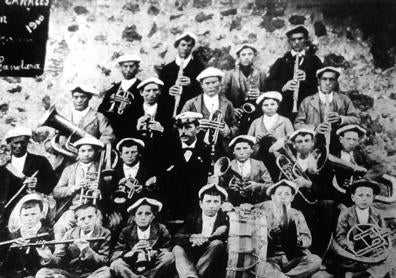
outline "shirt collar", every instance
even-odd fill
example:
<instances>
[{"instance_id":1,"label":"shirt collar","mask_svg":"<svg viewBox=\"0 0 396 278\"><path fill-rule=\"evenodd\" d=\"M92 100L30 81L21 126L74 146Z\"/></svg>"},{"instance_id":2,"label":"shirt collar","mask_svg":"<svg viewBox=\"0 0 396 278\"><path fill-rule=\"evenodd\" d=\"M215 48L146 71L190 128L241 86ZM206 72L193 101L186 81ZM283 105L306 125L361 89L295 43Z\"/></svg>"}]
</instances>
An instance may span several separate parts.
<instances>
[{"instance_id":1,"label":"shirt collar","mask_svg":"<svg viewBox=\"0 0 396 278\"><path fill-rule=\"evenodd\" d=\"M319 93L319 98L322 103L325 103L326 101L326 94L325 94L319 90L318 95ZM331 102L333 101L334 94L332 91L329 95L328 93L328 101Z\"/></svg>"},{"instance_id":2,"label":"shirt collar","mask_svg":"<svg viewBox=\"0 0 396 278\"><path fill-rule=\"evenodd\" d=\"M202 212L202 217L203 221L207 222L212 223L216 220L217 214L217 213L213 216L211 217L204 214L204 212Z\"/></svg>"},{"instance_id":3,"label":"shirt collar","mask_svg":"<svg viewBox=\"0 0 396 278\"><path fill-rule=\"evenodd\" d=\"M91 231L87 234L83 234L85 233L81 230L80 234L80 238L83 239L92 238L92 233L93 235L94 230Z\"/></svg>"},{"instance_id":4,"label":"shirt collar","mask_svg":"<svg viewBox=\"0 0 396 278\"><path fill-rule=\"evenodd\" d=\"M134 78L127 80L128 79L123 79L121 82L121 88L125 91L126 91L136 82L137 78L135 76Z\"/></svg>"},{"instance_id":5,"label":"shirt collar","mask_svg":"<svg viewBox=\"0 0 396 278\"><path fill-rule=\"evenodd\" d=\"M296 50L291 50L291 55L294 57L298 54L300 57L305 56L305 49L299 52L294 51Z\"/></svg>"},{"instance_id":6,"label":"shirt collar","mask_svg":"<svg viewBox=\"0 0 396 278\"><path fill-rule=\"evenodd\" d=\"M191 54L186 58L184 60L183 65L183 69L185 69L189 62L193 59L192 54ZM175 59L175 63L180 67L181 61L181 59L178 54Z\"/></svg>"},{"instance_id":7,"label":"shirt collar","mask_svg":"<svg viewBox=\"0 0 396 278\"><path fill-rule=\"evenodd\" d=\"M237 160L236 161L238 166L246 166L250 165L250 159L248 159L244 162L241 162Z\"/></svg>"},{"instance_id":8,"label":"shirt collar","mask_svg":"<svg viewBox=\"0 0 396 278\"><path fill-rule=\"evenodd\" d=\"M184 142L182 142L182 149L187 148L195 148L196 142L197 144L197 138L194 142L189 145L188 145Z\"/></svg>"},{"instance_id":9,"label":"shirt collar","mask_svg":"<svg viewBox=\"0 0 396 278\"><path fill-rule=\"evenodd\" d=\"M150 237L150 233L151 225L144 231L142 231L138 226L137 229L138 238L140 239L142 237L145 239L149 239Z\"/></svg>"},{"instance_id":10,"label":"shirt collar","mask_svg":"<svg viewBox=\"0 0 396 278\"><path fill-rule=\"evenodd\" d=\"M125 164L123 164L123 169L125 170L138 169L140 165L140 162L138 162L133 166L129 166Z\"/></svg>"},{"instance_id":11,"label":"shirt collar","mask_svg":"<svg viewBox=\"0 0 396 278\"><path fill-rule=\"evenodd\" d=\"M18 160L22 161L26 160L27 155L27 151L23 156L19 157L14 157L16 156L12 155L12 159L14 160Z\"/></svg>"},{"instance_id":12,"label":"shirt collar","mask_svg":"<svg viewBox=\"0 0 396 278\"><path fill-rule=\"evenodd\" d=\"M73 113L81 116L85 116L88 112L90 108L89 104L84 110L80 111L73 109Z\"/></svg>"}]
</instances>

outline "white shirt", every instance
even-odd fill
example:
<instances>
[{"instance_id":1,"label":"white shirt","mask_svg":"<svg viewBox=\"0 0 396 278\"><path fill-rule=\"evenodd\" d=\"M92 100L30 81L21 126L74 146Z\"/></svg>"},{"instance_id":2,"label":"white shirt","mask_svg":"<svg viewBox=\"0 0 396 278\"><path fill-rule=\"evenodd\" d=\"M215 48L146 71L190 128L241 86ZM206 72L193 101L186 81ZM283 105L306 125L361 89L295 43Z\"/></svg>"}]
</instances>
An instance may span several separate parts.
<instances>
[{"instance_id":1,"label":"white shirt","mask_svg":"<svg viewBox=\"0 0 396 278\"><path fill-rule=\"evenodd\" d=\"M282 207L278 208L278 207L272 200L272 207L274 215L274 218L276 223L280 223L283 215ZM286 205L287 212L288 211L289 211L291 207L291 204L290 204Z\"/></svg>"},{"instance_id":2,"label":"white shirt","mask_svg":"<svg viewBox=\"0 0 396 278\"><path fill-rule=\"evenodd\" d=\"M202 235L208 237L212 234L214 226L215 221L217 216L217 212L213 217L206 216L202 211Z\"/></svg>"},{"instance_id":3,"label":"white shirt","mask_svg":"<svg viewBox=\"0 0 396 278\"><path fill-rule=\"evenodd\" d=\"M297 157L297 162L299 166L300 166L303 171L306 171L308 167L309 161L309 156L308 156L305 158L301 158L300 154L298 152Z\"/></svg>"},{"instance_id":4,"label":"white shirt","mask_svg":"<svg viewBox=\"0 0 396 278\"><path fill-rule=\"evenodd\" d=\"M191 54L186 58L184 60L183 65L183 69L185 69L188 64L192 59L192 54ZM180 67L181 62L181 58L177 55L175 59L175 63Z\"/></svg>"},{"instance_id":5,"label":"white shirt","mask_svg":"<svg viewBox=\"0 0 396 278\"><path fill-rule=\"evenodd\" d=\"M355 163L353 156L353 152L349 152L349 153L342 150L341 151L341 159L348 162Z\"/></svg>"},{"instance_id":6,"label":"white shirt","mask_svg":"<svg viewBox=\"0 0 396 278\"><path fill-rule=\"evenodd\" d=\"M92 238L93 230L90 232L86 234L81 230L80 237L80 239L87 239Z\"/></svg>"},{"instance_id":7,"label":"white shirt","mask_svg":"<svg viewBox=\"0 0 396 278\"><path fill-rule=\"evenodd\" d=\"M358 208L359 207L355 207L356 213L357 213L358 221L361 224L367 224L369 219L369 207L363 210Z\"/></svg>"},{"instance_id":8,"label":"white shirt","mask_svg":"<svg viewBox=\"0 0 396 278\"><path fill-rule=\"evenodd\" d=\"M76 111L78 110L73 109L72 114L72 119L73 123L78 124L80 123L82 119L86 116L90 108L88 105L86 109L85 107L85 109L81 111Z\"/></svg>"},{"instance_id":9,"label":"white shirt","mask_svg":"<svg viewBox=\"0 0 396 278\"><path fill-rule=\"evenodd\" d=\"M123 169L125 177L130 178L135 178L139 169L140 161L133 166L131 167L125 164L123 164Z\"/></svg>"},{"instance_id":10,"label":"white shirt","mask_svg":"<svg viewBox=\"0 0 396 278\"><path fill-rule=\"evenodd\" d=\"M296 51L292 49L291 52L292 56L295 57L297 55L301 56L299 57L305 56L305 49L301 50L303 51L297 52Z\"/></svg>"},{"instance_id":11,"label":"white shirt","mask_svg":"<svg viewBox=\"0 0 396 278\"><path fill-rule=\"evenodd\" d=\"M265 127L267 131L270 131L277 121L279 117L280 116L276 113L270 117L264 114L263 118L263 122Z\"/></svg>"},{"instance_id":12,"label":"white shirt","mask_svg":"<svg viewBox=\"0 0 396 278\"><path fill-rule=\"evenodd\" d=\"M204 104L208 111L211 113L215 110L219 109L219 95L217 94L213 96L208 96L207 94L203 94L203 98Z\"/></svg>"},{"instance_id":13,"label":"white shirt","mask_svg":"<svg viewBox=\"0 0 396 278\"><path fill-rule=\"evenodd\" d=\"M122 80L121 83L120 87L121 87L123 91L126 91L136 82L137 78L133 78L128 80L126 79Z\"/></svg>"},{"instance_id":14,"label":"white shirt","mask_svg":"<svg viewBox=\"0 0 396 278\"><path fill-rule=\"evenodd\" d=\"M250 176L251 170L251 164L250 159L249 159L242 163L238 161L237 160L237 164L239 175L240 173L242 177L246 177Z\"/></svg>"},{"instance_id":15,"label":"white shirt","mask_svg":"<svg viewBox=\"0 0 396 278\"><path fill-rule=\"evenodd\" d=\"M326 94L325 94L320 91L319 92L319 98L321 103L325 104L326 102ZM328 97L329 105L333 100L334 93L332 91L329 95L328 93Z\"/></svg>"},{"instance_id":16,"label":"white shirt","mask_svg":"<svg viewBox=\"0 0 396 278\"><path fill-rule=\"evenodd\" d=\"M195 148L195 146L197 142L197 140L196 140L190 145L185 144L187 143L182 142L182 149L189 148ZM184 152L184 156L187 163L188 162L192 155L192 151L191 150L187 150Z\"/></svg>"},{"instance_id":17,"label":"white shirt","mask_svg":"<svg viewBox=\"0 0 396 278\"><path fill-rule=\"evenodd\" d=\"M157 112L158 104L158 103L153 104L155 105L150 105L146 103L143 103L143 108L145 115L151 115L149 116L155 117Z\"/></svg>"},{"instance_id":18,"label":"white shirt","mask_svg":"<svg viewBox=\"0 0 396 278\"><path fill-rule=\"evenodd\" d=\"M143 231L138 227L137 226L137 231L138 239L141 240L148 240L150 237L150 230L151 226L150 226L144 231Z\"/></svg>"},{"instance_id":19,"label":"white shirt","mask_svg":"<svg viewBox=\"0 0 396 278\"><path fill-rule=\"evenodd\" d=\"M28 153L24 153L26 154L21 157L17 157L13 156L11 158L11 164L19 173L23 173L24 165L26 160L27 154Z\"/></svg>"}]
</instances>

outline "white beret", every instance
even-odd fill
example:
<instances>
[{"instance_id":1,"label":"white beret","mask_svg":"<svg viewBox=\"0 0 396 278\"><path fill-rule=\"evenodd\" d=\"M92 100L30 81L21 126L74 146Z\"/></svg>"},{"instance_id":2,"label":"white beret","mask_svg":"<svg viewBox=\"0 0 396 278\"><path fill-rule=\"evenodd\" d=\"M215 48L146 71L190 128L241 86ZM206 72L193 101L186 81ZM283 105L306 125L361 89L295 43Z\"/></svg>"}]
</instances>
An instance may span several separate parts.
<instances>
[{"instance_id":1,"label":"white beret","mask_svg":"<svg viewBox=\"0 0 396 278\"><path fill-rule=\"evenodd\" d=\"M212 67L208 67L199 74L196 78L196 80L200 82L201 81L206 78L211 77L216 77L223 78L224 74L223 71L220 70L216 68Z\"/></svg>"},{"instance_id":2,"label":"white beret","mask_svg":"<svg viewBox=\"0 0 396 278\"><path fill-rule=\"evenodd\" d=\"M235 52L237 56L238 56L241 51L246 48L249 48L253 50L254 54L257 54L258 51L257 50L253 45L249 44L244 44L240 46Z\"/></svg>"},{"instance_id":3,"label":"white beret","mask_svg":"<svg viewBox=\"0 0 396 278\"><path fill-rule=\"evenodd\" d=\"M133 142L139 145L143 148L145 147L145 143L142 140L134 138L125 138L121 140L117 143L116 148L116 150L121 151L121 149L120 148L123 143L128 142L128 141Z\"/></svg>"},{"instance_id":4,"label":"white beret","mask_svg":"<svg viewBox=\"0 0 396 278\"><path fill-rule=\"evenodd\" d=\"M282 94L276 91L267 91L269 92L265 92L259 96L256 100L256 104L260 104L264 99L274 99L279 101L280 103L283 99L283 98Z\"/></svg>"},{"instance_id":5,"label":"white beret","mask_svg":"<svg viewBox=\"0 0 396 278\"><path fill-rule=\"evenodd\" d=\"M145 197L138 200L133 204L129 207L128 206L127 212L129 213L137 208L142 205L149 205L152 207L157 208L157 212L160 212L162 208L162 203L154 199L153 199Z\"/></svg>"},{"instance_id":6,"label":"white beret","mask_svg":"<svg viewBox=\"0 0 396 278\"><path fill-rule=\"evenodd\" d=\"M98 90L94 87L88 84L81 84L72 89L71 92L72 94L76 92L84 93L89 94L94 96L98 96L99 94Z\"/></svg>"},{"instance_id":7,"label":"white beret","mask_svg":"<svg viewBox=\"0 0 396 278\"><path fill-rule=\"evenodd\" d=\"M187 37L189 37L193 39L194 43L194 45L195 45L197 41L197 37L194 33L190 32L185 32L181 34L175 38L174 43L174 47L178 47L177 46L180 41L181 40Z\"/></svg>"},{"instance_id":8,"label":"white beret","mask_svg":"<svg viewBox=\"0 0 396 278\"><path fill-rule=\"evenodd\" d=\"M292 189L292 193L293 195L297 193L297 186L294 182L284 179L283 179L271 185L271 186L267 188L266 192L267 196L271 196L271 194L275 191L277 187L282 186L288 186Z\"/></svg>"},{"instance_id":9,"label":"white beret","mask_svg":"<svg viewBox=\"0 0 396 278\"><path fill-rule=\"evenodd\" d=\"M5 140L8 142L9 139L20 136L25 136L32 137L32 133L31 129L30 129L26 127L21 126L17 126L10 130L5 134Z\"/></svg>"},{"instance_id":10,"label":"white beret","mask_svg":"<svg viewBox=\"0 0 396 278\"><path fill-rule=\"evenodd\" d=\"M228 198L228 194L226 190L225 189L221 187L216 184L208 184L204 186L199 190L198 195L199 199L201 199L203 194L207 191L213 189L219 192L224 198L224 200Z\"/></svg>"},{"instance_id":11,"label":"white beret","mask_svg":"<svg viewBox=\"0 0 396 278\"><path fill-rule=\"evenodd\" d=\"M135 54L126 54L119 56L117 59L117 63L120 64L126 62L141 62L141 57Z\"/></svg>"},{"instance_id":12,"label":"white beret","mask_svg":"<svg viewBox=\"0 0 396 278\"><path fill-rule=\"evenodd\" d=\"M339 135L347 131L354 131L358 133L360 137L366 134L366 130L358 125L352 124L350 125L346 125L338 129L337 128L336 134Z\"/></svg>"},{"instance_id":13,"label":"white beret","mask_svg":"<svg viewBox=\"0 0 396 278\"><path fill-rule=\"evenodd\" d=\"M253 144L253 145L256 144L256 138L252 136L248 135L240 135L232 139L230 143L229 142L229 147L232 148L236 143L243 142L247 142Z\"/></svg>"},{"instance_id":14,"label":"white beret","mask_svg":"<svg viewBox=\"0 0 396 278\"><path fill-rule=\"evenodd\" d=\"M293 132L290 136L290 140L292 140L292 141L300 134L308 134L312 135L313 138L315 135L315 134L314 130L307 128L301 128Z\"/></svg>"},{"instance_id":15,"label":"white beret","mask_svg":"<svg viewBox=\"0 0 396 278\"><path fill-rule=\"evenodd\" d=\"M104 144L100 141L94 137L92 136L85 136L74 143L74 146L78 148L83 145L90 145L95 146L100 148L104 148Z\"/></svg>"},{"instance_id":16,"label":"white beret","mask_svg":"<svg viewBox=\"0 0 396 278\"><path fill-rule=\"evenodd\" d=\"M178 121L185 123L186 122L192 122L196 120L202 119L203 117L204 116L200 113L188 111L178 114L175 118L177 122Z\"/></svg>"},{"instance_id":17,"label":"white beret","mask_svg":"<svg viewBox=\"0 0 396 278\"><path fill-rule=\"evenodd\" d=\"M320 75L325 72L328 71L336 73L337 77L338 78L341 74L341 70L337 68L331 66L327 66L317 70L316 73L316 77L319 78L319 74Z\"/></svg>"},{"instance_id":18,"label":"white beret","mask_svg":"<svg viewBox=\"0 0 396 278\"><path fill-rule=\"evenodd\" d=\"M286 36L289 37L293 34L299 33L303 33L306 36L308 36L309 32L305 26L303 25L296 25L298 26L294 26L289 29L285 32Z\"/></svg>"},{"instance_id":19,"label":"white beret","mask_svg":"<svg viewBox=\"0 0 396 278\"><path fill-rule=\"evenodd\" d=\"M148 84L152 83L156 84L160 86L164 86L164 83L159 79L155 77L151 77L149 78L148 78L144 80L140 83L139 84L137 87L137 89L139 89L143 87Z\"/></svg>"}]
</instances>

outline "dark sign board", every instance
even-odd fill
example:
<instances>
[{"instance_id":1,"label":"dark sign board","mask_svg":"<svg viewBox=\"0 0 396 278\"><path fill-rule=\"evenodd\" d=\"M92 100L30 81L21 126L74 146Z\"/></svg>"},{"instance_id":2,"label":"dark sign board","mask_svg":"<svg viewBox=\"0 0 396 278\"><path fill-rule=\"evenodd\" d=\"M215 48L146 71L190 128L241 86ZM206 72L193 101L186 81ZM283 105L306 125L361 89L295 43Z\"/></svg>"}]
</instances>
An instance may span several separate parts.
<instances>
[{"instance_id":1,"label":"dark sign board","mask_svg":"<svg viewBox=\"0 0 396 278\"><path fill-rule=\"evenodd\" d=\"M50 9L50 0L0 0L0 76L15 76L32 77L43 74L44 68L46 48L46 44L48 36L48 28Z\"/></svg>"}]
</instances>

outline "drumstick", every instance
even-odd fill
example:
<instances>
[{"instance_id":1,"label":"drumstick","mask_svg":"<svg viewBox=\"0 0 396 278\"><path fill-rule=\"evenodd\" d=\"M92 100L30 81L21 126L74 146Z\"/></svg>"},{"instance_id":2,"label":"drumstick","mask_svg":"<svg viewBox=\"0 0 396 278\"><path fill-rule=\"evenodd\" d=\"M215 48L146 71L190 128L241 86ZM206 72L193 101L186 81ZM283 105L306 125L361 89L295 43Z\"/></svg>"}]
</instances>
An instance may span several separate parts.
<instances>
[{"instance_id":1,"label":"drumstick","mask_svg":"<svg viewBox=\"0 0 396 278\"><path fill-rule=\"evenodd\" d=\"M18 197L19 194L24 190L27 185L27 183L25 183L17 192L7 203L4 207L5 208L6 208L13 202L16 197ZM33 178L37 175L39 171L38 170L30 177Z\"/></svg>"}]
</instances>

